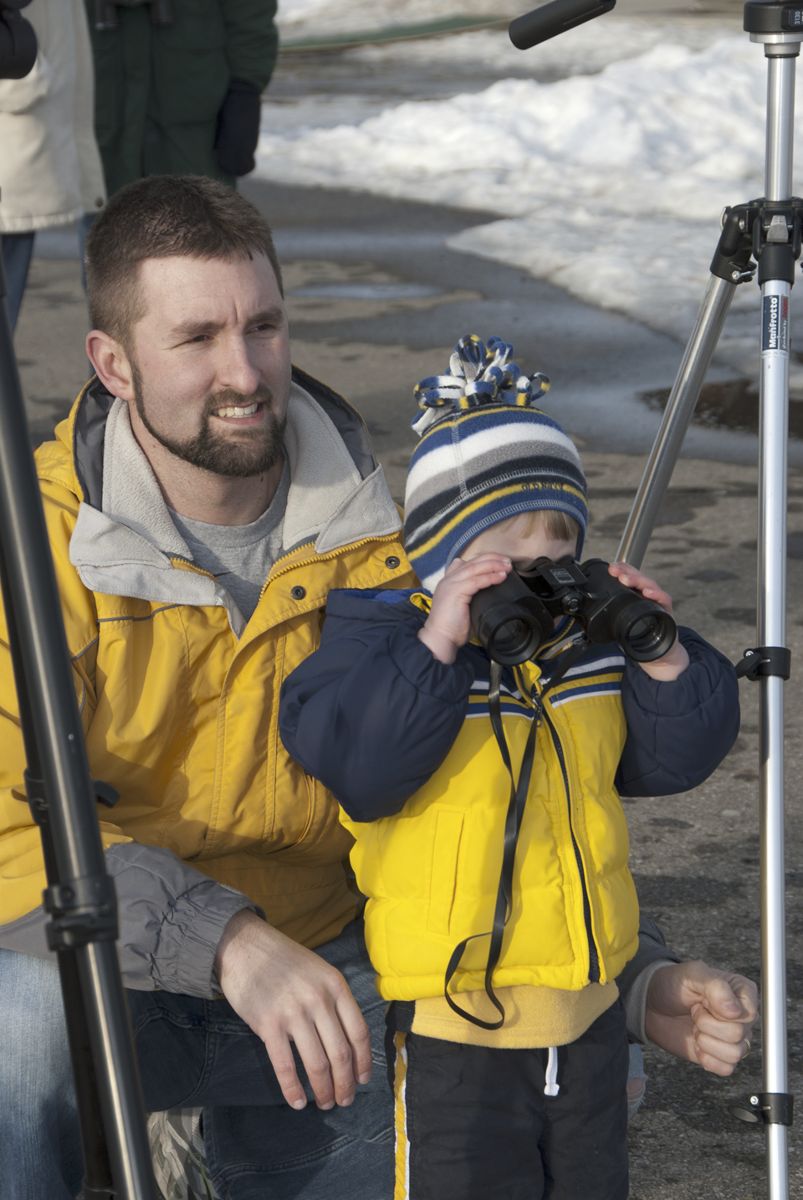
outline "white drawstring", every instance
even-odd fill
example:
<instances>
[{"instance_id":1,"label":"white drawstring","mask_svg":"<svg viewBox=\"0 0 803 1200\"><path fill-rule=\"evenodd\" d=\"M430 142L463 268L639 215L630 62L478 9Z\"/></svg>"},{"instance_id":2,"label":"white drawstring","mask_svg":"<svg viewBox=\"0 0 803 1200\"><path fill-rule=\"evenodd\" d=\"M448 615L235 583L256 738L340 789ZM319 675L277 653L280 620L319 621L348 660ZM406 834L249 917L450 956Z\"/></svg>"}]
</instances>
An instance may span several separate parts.
<instances>
[{"instance_id":1,"label":"white drawstring","mask_svg":"<svg viewBox=\"0 0 803 1200\"><path fill-rule=\"evenodd\" d=\"M558 1095L560 1089L557 1081L558 1063L558 1054L557 1047L552 1046L548 1048L548 1056L545 1074L545 1081L544 1094L550 1097L554 1097Z\"/></svg>"}]
</instances>

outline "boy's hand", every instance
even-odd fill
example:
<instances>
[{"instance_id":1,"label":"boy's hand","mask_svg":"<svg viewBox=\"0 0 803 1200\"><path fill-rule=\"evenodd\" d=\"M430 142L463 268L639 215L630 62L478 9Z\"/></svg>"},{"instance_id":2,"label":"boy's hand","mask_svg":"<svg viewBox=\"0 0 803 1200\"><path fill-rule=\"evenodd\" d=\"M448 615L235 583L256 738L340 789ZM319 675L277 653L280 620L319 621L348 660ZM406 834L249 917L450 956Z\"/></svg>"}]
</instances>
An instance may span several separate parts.
<instances>
[{"instance_id":1,"label":"boy's hand","mask_svg":"<svg viewBox=\"0 0 803 1200\"><path fill-rule=\"evenodd\" d=\"M434 590L431 610L417 637L429 648L436 659L447 664L454 662L459 648L468 641L471 627L470 603L475 594L481 590L501 583L512 570L512 562L508 557L494 553L486 553L467 561L455 558Z\"/></svg>"},{"instance_id":2,"label":"boy's hand","mask_svg":"<svg viewBox=\"0 0 803 1200\"><path fill-rule=\"evenodd\" d=\"M622 561L609 564L609 573L622 584L639 592L644 598L657 604L671 614L672 610L672 597L652 579L639 570ZM685 671L689 664L688 652L677 638L667 653L660 658L637 664L651 677L660 681L674 681Z\"/></svg>"}]
</instances>

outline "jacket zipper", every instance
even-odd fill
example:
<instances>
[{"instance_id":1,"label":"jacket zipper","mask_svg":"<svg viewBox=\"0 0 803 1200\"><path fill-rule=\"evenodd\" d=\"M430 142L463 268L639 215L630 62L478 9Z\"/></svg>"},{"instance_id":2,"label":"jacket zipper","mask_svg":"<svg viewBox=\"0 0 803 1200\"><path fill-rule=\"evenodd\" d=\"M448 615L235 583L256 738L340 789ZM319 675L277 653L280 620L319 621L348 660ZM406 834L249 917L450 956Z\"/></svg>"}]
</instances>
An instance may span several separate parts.
<instances>
[{"instance_id":1,"label":"jacket zipper","mask_svg":"<svg viewBox=\"0 0 803 1200\"><path fill-rule=\"evenodd\" d=\"M399 542L398 534L389 534L382 537L370 537L361 539L321 555L280 566L281 558L274 565L274 569L279 566L279 570L272 570L265 581L260 593L261 598L269 582L273 581L281 575L297 568L302 568L333 559L346 551L350 552L363 546L385 542Z\"/></svg>"},{"instance_id":2,"label":"jacket zipper","mask_svg":"<svg viewBox=\"0 0 803 1200\"><path fill-rule=\"evenodd\" d=\"M372 543L391 542L398 541L398 537L394 533L380 538L364 538L324 554L282 566L275 573L271 571L261 587L257 603L262 599L269 582L298 567L307 567L319 562L327 561L335 558L344 551L351 551ZM215 576L210 572L197 566L191 559L187 559L175 553L170 559L187 564L196 573L211 578L214 582Z\"/></svg>"},{"instance_id":3,"label":"jacket zipper","mask_svg":"<svg viewBox=\"0 0 803 1200\"><path fill-rule=\"evenodd\" d=\"M573 827L571 794L564 753L557 731L543 704L542 705L542 716L550 732L556 751L562 775L566 798L570 832L582 890L584 919L589 950L589 982L594 983L600 981L599 954L593 936L590 903L584 867Z\"/></svg>"}]
</instances>

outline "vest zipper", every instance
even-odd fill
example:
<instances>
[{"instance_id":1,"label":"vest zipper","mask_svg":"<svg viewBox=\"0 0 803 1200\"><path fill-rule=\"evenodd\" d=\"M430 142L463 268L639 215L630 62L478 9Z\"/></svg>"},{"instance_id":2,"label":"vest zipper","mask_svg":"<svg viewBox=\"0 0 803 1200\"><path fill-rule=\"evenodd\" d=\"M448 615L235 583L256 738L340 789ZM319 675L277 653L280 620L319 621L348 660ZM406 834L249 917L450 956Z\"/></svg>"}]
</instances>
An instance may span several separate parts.
<instances>
[{"instance_id":1,"label":"vest zipper","mask_svg":"<svg viewBox=\"0 0 803 1200\"><path fill-rule=\"evenodd\" d=\"M584 867L573 827L571 793L563 749L556 729L544 706L542 706L542 716L550 732L560 766L566 797L570 832L582 890L584 919L589 949L589 982L594 983L600 981L599 955L593 936L590 903Z\"/></svg>"}]
</instances>

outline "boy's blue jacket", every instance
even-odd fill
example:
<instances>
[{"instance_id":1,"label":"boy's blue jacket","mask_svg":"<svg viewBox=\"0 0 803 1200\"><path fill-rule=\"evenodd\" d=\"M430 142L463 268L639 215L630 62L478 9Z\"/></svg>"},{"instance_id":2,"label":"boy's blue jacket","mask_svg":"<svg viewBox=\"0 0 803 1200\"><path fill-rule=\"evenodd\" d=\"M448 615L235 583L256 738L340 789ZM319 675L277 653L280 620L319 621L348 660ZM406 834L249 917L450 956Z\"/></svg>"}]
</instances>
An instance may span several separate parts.
<instances>
[{"instance_id":1,"label":"boy's blue jacket","mask_svg":"<svg viewBox=\"0 0 803 1200\"><path fill-rule=\"evenodd\" d=\"M425 618L426 599L415 593L334 591L329 596L321 646L288 677L282 693L280 728L285 747L309 774L323 781L342 805L342 821L356 839L351 858L358 885L367 898L366 929L369 950L385 999L411 1000L443 994L445 968L458 941L491 929L503 850L502 837L511 784L488 718L489 660L480 646L465 646L451 666L440 663L416 636ZM535 704L542 709L531 782L517 842L513 905L494 977L495 987L525 984L574 990L616 978L637 948L638 906L627 864L628 837L619 795L666 795L696 787L717 767L734 742L739 726L738 684L732 664L691 629L679 630L691 664L675 683L656 683L615 645L590 647L550 689L555 659L523 664L503 675L502 718L516 776ZM480 936L469 944L449 990L482 989L488 941Z\"/></svg>"}]
</instances>

